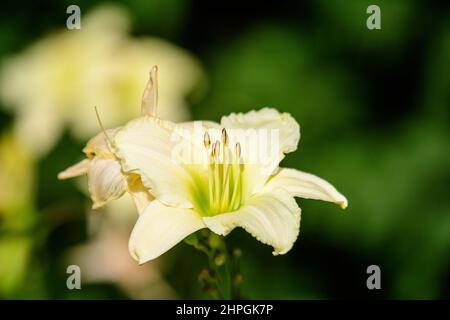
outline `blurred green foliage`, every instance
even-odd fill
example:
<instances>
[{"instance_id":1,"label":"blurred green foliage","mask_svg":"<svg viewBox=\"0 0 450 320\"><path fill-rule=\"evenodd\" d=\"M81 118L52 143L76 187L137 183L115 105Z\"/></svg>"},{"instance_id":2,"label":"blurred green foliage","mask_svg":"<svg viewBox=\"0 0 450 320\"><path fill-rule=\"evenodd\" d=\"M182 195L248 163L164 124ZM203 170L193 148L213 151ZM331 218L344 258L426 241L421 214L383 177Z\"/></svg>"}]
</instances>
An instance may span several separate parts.
<instances>
[{"instance_id":1,"label":"blurred green foliage","mask_svg":"<svg viewBox=\"0 0 450 320\"><path fill-rule=\"evenodd\" d=\"M450 205L448 184L450 180L449 112L450 100L450 14L448 5L435 1L377 1L382 13L382 30L370 31L366 28L366 8L372 1L313 1L304 7L289 3L264 5L258 9L241 7L232 2L215 12L209 4L204 8L196 1L131 1L125 5L133 18L133 33L165 37L193 51L205 65L209 83L202 100L192 99L191 107L195 119L219 120L221 115L269 106L291 113L301 125L302 137L298 151L285 159L283 165L315 173L332 182L349 200L349 206L343 214L332 205L299 199L302 210L301 234L292 251L285 256L272 257L271 250L237 229L227 238L231 247L238 246L243 250L244 295L249 298L298 299L357 297L378 298L450 298ZM64 255L71 247L86 240L86 198L72 183L60 184L55 175L67 164L76 161L83 144L66 135L49 155L37 163L34 191L14 213L0 214L0 298L127 298L114 283L87 285L80 293L66 290ZM65 23L65 7L70 1L54 4L49 3L32 26L18 4L0 13L0 54L13 53ZM206 262L202 255L185 244L181 244L165 255L164 277L180 298L206 298L195 279ZM382 290L373 293L366 289L366 267L371 264L380 265L382 272ZM1 111L0 118L3 133L14 120L14 115ZM96 5L94 1L79 1L83 13Z\"/></svg>"}]
</instances>

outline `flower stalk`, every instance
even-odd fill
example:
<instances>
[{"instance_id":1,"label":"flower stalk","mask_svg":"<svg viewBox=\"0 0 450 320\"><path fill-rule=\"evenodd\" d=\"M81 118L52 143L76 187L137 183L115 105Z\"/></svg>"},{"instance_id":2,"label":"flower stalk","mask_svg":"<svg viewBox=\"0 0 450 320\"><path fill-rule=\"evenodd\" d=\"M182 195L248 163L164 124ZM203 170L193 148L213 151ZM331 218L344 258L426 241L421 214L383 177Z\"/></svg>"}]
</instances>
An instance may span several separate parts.
<instances>
[{"instance_id":1,"label":"flower stalk","mask_svg":"<svg viewBox=\"0 0 450 320\"><path fill-rule=\"evenodd\" d=\"M240 258L242 254L241 250L236 248L231 251L227 248L224 238L208 230L202 230L185 238L185 242L205 254L208 260L208 267L203 269L198 276L198 280L202 286L203 291L210 294L213 299L219 299L231 300L242 299L241 292L241 286L243 281L243 277L240 271Z\"/></svg>"}]
</instances>

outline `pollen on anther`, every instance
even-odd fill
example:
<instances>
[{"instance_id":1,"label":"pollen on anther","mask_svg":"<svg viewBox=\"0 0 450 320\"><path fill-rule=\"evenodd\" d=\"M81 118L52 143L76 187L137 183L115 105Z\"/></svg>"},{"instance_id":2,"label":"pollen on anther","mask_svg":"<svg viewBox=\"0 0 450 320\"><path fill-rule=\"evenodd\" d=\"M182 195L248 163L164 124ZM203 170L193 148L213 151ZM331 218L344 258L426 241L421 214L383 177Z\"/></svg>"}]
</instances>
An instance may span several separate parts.
<instances>
[{"instance_id":1,"label":"pollen on anther","mask_svg":"<svg viewBox=\"0 0 450 320\"><path fill-rule=\"evenodd\" d=\"M216 143L212 143L211 150L211 155L214 157L219 154L219 148L218 141L214 142Z\"/></svg>"},{"instance_id":2,"label":"pollen on anther","mask_svg":"<svg viewBox=\"0 0 450 320\"><path fill-rule=\"evenodd\" d=\"M224 146L227 146L229 141L229 138L227 132L225 128L223 128L222 131L222 144L223 142Z\"/></svg>"},{"instance_id":3,"label":"pollen on anther","mask_svg":"<svg viewBox=\"0 0 450 320\"><path fill-rule=\"evenodd\" d=\"M204 145L206 149L208 149L210 145L211 142L210 137L208 133L209 132L205 132L204 137Z\"/></svg>"}]
</instances>

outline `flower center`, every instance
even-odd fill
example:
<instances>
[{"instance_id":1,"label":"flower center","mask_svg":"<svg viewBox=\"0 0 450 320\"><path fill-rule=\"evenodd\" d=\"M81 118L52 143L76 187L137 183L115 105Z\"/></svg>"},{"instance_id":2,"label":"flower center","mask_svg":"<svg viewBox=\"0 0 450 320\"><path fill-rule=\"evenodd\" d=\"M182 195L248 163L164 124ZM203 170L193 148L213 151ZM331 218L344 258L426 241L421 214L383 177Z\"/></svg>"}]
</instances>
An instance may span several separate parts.
<instances>
[{"instance_id":1,"label":"flower center","mask_svg":"<svg viewBox=\"0 0 450 320\"><path fill-rule=\"evenodd\" d=\"M222 129L221 141L212 142L207 131L204 135L204 146L208 154L208 184L209 210L211 214L215 214L234 211L240 207L242 200L242 174L244 167L241 157L241 146L239 142L235 144L235 148L230 148L228 135L225 129Z\"/></svg>"}]
</instances>

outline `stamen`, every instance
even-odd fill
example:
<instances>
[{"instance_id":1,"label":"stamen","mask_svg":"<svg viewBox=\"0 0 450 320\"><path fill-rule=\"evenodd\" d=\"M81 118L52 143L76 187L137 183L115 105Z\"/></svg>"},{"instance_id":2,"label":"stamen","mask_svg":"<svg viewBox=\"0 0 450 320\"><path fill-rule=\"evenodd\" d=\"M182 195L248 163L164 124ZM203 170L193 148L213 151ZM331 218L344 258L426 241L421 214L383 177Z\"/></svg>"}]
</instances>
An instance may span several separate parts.
<instances>
[{"instance_id":1,"label":"stamen","mask_svg":"<svg viewBox=\"0 0 450 320\"><path fill-rule=\"evenodd\" d=\"M214 193L215 193L213 209L215 213L219 209L219 205L221 194L220 172L219 164L220 160L219 161L220 153L220 145L219 141L216 141L214 145Z\"/></svg>"},{"instance_id":2,"label":"stamen","mask_svg":"<svg viewBox=\"0 0 450 320\"><path fill-rule=\"evenodd\" d=\"M211 143L210 137L208 133L209 132L205 132L204 137L204 145L206 149L208 149Z\"/></svg>"},{"instance_id":3,"label":"stamen","mask_svg":"<svg viewBox=\"0 0 450 320\"><path fill-rule=\"evenodd\" d=\"M217 156L218 159L220 156L220 142L218 141L215 142L214 151L214 155Z\"/></svg>"},{"instance_id":4,"label":"stamen","mask_svg":"<svg viewBox=\"0 0 450 320\"><path fill-rule=\"evenodd\" d=\"M240 200L241 186L241 182L240 157L241 150L239 142L236 145L236 152L235 157L233 163L233 176L234 180L233 185L232 197L229 204L228 211L232 211L237 209L239 205Z\"/></svg>"},{"instance_id":5,"label":"stamen","mask_svg":"<svg viewBox=\"0 0 450 320\"><path fill-rule=\"evenodd\" d=\"M207 131L204 135L204 144L210 153L208 165L208 180L209 202L210 214L215 214L233 211L238 209L242 200L242 176L243 166L241 158L242 151L240 143L235 143L235 150L230 149L229 144L230 142L228 134L223 128L221 139L211 143L211 137Z\"/></svg>"},{"instance_id":6,"label":"stamen","mask_svg":"<svg viewBox=\"0 0 450 320\"><path fill-rule=\"evenodd\" d=\"M239 159L241 155L241 146L239 142L237 142L235 147L236 151L236 154Z\"/></svg>"},{"instance_id":7,"label":"stamen","mask_svg":"<svg viewBox=\"0 0 450 320\"><path fill-rule=\"evenodd\" d=\"M211 149L211 155L214 159L216 152L216 145L217 144L213 143Z\"/></svg>"},{"instance_id":8,"label":"stamen","mask_svg":"<svg viewBox=\"0 0 450 320\"><path fill-rule=\"evenodd\" d=\"M231 164L230 166L231 157L230 153L231 153L228 147L224 146L222 171L223 183L223 188L221 206L221 211L226 211L227 206L229 198L230 189L229 184L230 186L230 170Z\"/></svg>"},{"instance_id":9,"label":"stamen","mask_svg":"<svg viewBox=\"0 0 450 320\"><path fill-rule=\"evenodd\" d=\"M214 160L212 160L209 165L208 176L208 180L209 198L209 205L212 209L215 201L215 195L216 197L214 190L215 186L214 185Z\"/></svg>"},{"instance_id":10,"label":"stamen","mask_svg":"<svg viewBox=\"0 0 450 320\"><path fill-rule=\"evenodd\" d=\"M222 131L222 142L224 146L227 146L229 141L229 138L227 132L225 128L223 128Z\"/></svg>"}]
</instances>

